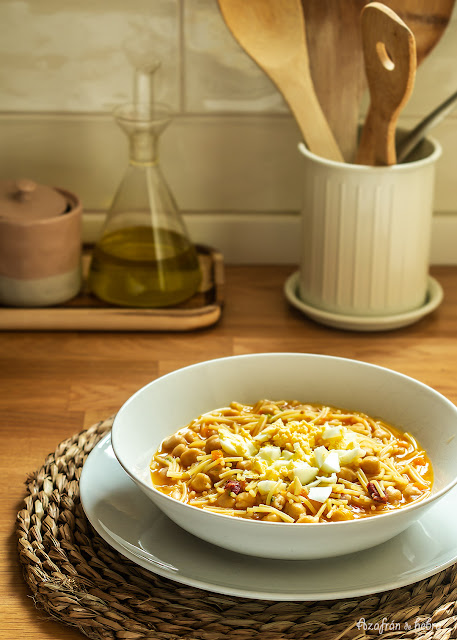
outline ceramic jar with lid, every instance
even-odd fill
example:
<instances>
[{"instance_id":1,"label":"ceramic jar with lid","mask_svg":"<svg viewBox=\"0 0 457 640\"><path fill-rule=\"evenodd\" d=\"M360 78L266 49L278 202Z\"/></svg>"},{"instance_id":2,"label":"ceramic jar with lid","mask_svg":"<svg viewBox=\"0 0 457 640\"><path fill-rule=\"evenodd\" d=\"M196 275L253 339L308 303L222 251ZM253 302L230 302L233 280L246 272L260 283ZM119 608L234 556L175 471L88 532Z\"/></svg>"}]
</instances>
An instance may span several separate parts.
<instances>
[{"instance_id":1,"label":"ceramic jar with lid","mask_svg":"<svg viewBox=\"0 0 457 640\"><path fill-rule=\"evenodd\" d=\"M79 199L73 194L63 189L37 184L29 179L0 181L0 304L8 306L31 307L55 305L66 301L77 295L81 287L81 231L82 209Z\"/></svg>"}]
</instances>

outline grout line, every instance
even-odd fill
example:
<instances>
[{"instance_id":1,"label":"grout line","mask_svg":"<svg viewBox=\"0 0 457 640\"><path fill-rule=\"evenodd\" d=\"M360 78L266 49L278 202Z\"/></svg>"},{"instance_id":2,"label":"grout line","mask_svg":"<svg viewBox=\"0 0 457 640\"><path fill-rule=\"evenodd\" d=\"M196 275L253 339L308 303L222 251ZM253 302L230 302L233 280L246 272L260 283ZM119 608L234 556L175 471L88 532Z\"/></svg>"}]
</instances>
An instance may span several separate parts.
<instances>
[{"instance_id":1,"label":"grout line","mask_svg":"<svg viewBox=\"0 0 457 640\"><path fill-rule=\"evenodd\" d=\"M300 234L301 216L296 212L289 215L254 214L250 212L214 213L209 220L208 212L194 212L190 213L182 212L184 220L193 241L212 246L221 251L227 264L298 264L300 260ZM457 214L435 212L432 222L430 264L435 265L457 265ZM104 212L94 211L83 214L83 241L89 243L95 242L104 220Z\"/></svg>"},{"instance_id":2,"label":"grout line","mask_svg":"<svg viewBox=\"0 0 457 640\"><path fill-rule=\"evenodd\" d=\"M11 119L47 119L52 118L66 120L81 120L94 118L101 119L108 118L112 119L112 112L108 110L106 111L36 111L0 111L0 120ZM186 111L185 98L183 98L183 114L177 114L188 120L205 118L206 119L226 119L265 120L271 119L282 120L293 120L293 118L289 113L283 112L266 112L220 111L216 112L194 111Z\"/></svg>"},{"instance_id":3,"label":"grout line","mask_svg":"<svg viewBox=\"0 0 457 640\"><path fill-rule=\"evenodd\" d=\"M179 86L179 109L174 118L188 121L205 119L210 121L227 120L252 122L273 120L294 123L294 117L289 112L261 111L213 111L187 111L185 75L186 57L185 51L181 51L179 55L180 59ZM87 121L92 119L103 120L112 120L112 110L100 111L33 111L0 111L0 120L47 120L51 119L66 121ZM399 125L408 128L407 123L416 125L421 116L407 115L399 118ZM457 111L447 116L445 122L457 121Z\"/></svg>"}]
</instances>

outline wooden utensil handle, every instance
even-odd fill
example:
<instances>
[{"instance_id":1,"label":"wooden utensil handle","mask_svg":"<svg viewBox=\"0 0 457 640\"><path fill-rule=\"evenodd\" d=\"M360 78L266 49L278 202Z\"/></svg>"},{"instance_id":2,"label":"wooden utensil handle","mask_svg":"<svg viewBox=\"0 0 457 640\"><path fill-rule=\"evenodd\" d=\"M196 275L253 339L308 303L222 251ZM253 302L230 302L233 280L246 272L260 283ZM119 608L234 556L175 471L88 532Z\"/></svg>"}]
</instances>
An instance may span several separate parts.
<instances>
[{"instance_id":1,"label":"wooden utensil handle","mask_svg":"<svg viewBox=\"0 0 457 640\"><path fill-rule=\"evenodd\" d=\"M297 64L293 66L289 74L286 69L281 69L280 89L292 112L303 136L306 145L310 151L321 157L338 162L344 162L344 158L326 119L316 95L312 88L312 81L309 69L303 62L297 60ZM271 70L270 75L274 79L275 73Z\"/></svg>"},{"instance_id":2,"label":"wooden utensil handle","mask_svg":"<svg viewBox=\"0 0 457 640\"><path fill-rule=\"evenodd\" d=\"M414 35L393 10L378 2L372 2L364 7L361 16L362 39L367 80L370 93L370 106L366 123L363 130L357 157L358 164L389 165L396 163L395 140L395 129L399 114L407 102L413 90L416 66L416 52Z\"/></svg>"},{"instance_id":3,"label":"wooden utensil handle","mask_svg":"<svg viewBox=\"0 0 457 640\"><path fill-rule=\"evenodd\" d=\"M396 149L395 145L396 123L385 119L377 110L370 107L367 113L364 125L361 133L356 163L372 166L388 166L396 164Z\"/></svg>"}]
</instances>

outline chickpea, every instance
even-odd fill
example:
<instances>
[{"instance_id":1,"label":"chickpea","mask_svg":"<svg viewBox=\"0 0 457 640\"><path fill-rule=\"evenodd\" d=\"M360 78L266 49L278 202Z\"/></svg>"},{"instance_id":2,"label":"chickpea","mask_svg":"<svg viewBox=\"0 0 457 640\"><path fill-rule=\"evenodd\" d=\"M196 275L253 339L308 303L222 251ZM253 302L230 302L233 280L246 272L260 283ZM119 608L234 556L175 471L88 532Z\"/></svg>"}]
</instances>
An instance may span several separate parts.
<instances>
[{"instance_id":1,"label":"chickpea","mask_svg":"<svg viewBox=\"0 0 457 640\"><path fill-rule=\"evenodd\" d=\"M220 478L220 474L222 473L223 469L222 465L218 464L213 467L207 471L207 474L213 482L217 482Z\"/></svg>"},{"instance_id":2,"label":"chickpea","mask_svg":"<svg viewBox=\"0 0 457 640\"><path fill-rule=\"evenodd\" d=\"M238 469L245 470L251 470L252 468L252 462L249 460L242 460L244 461L239 461L236 466Z\"/></svg>"},{"instance_id":3,"label":"chickpea","mask_svg":"<svg viewBox=\"0 0 457 640\"><path fill-rule=\"evenodd\" d=\"M403 493L404 493L405 498L409 500L419 496L421 493L420 489L419 489L414 485L410 483L405 488Z\"/></svg>"},{"instance_id":4,"label":"chickpea","mask_svg":"<svg viewBox=\"0 0 457 640\"><path fill-rule=\"evenodd\" d=\"M302 515L306 514L306 508L302 503L296 502L291 502L293 503L288 502L283 510L295 520L296 520Z\"/></svg>"},{"instance_id":5,"label":"chickpea","mask_svg":"<svg viewBox=\"0 0 457 640\"><path fill-rule=\"evenodd\" d=\"M381 427L377 427L374 431L373 433L373 437L378 438L382 440L389 437L389 435L387 431Z\"/></svg>"},{"instance_id":6,"label":"chickpea","mask_svg":"<svg viewBox=\"0 0 457 640\"><path fill-rule=\"evenodd\" d=\"M198 473L193 479L190 484L193 489L198 492L208 491L212 485L210 477L204 473Z\"/></svg>"},{"instance_id":7,"label":"chickpea","mask_svg":"<svg viewBox=\"0 0 457 640\"><path fill-rule=\"evenodd\" d=\"M286 502L286 498L285 496L281 494L277 494L272 498L271 505L277 509L282 510Z\"/></svg>"},{"instance_id":8,"label":"chickpea","mask_svg":"<svg viewBox=\"0 0 457 640\"><path fill-rule=\"evenodd\" d=\"M222 449L221 448L221 443L220 439L218 435L214 435L209 438L206 441L205 447L205 451L207 454L214 450Z\"/></svg>"},{"instance_id":9,"label":"chickpea","mask_svg":"<svg viewBox=\"0 0 457 640\"><path fill-rule=\"evenodd\" d=\"M235 498L231 497L228 493L223 493L217 498L216 503L217 505L223 508L233 508L235 504Z\"/></svg>"},{"instance_id":10,"label":"chickpea","mask_svg":"<svg viewBox=\"0 0 457 640\"><path fill-rule=\"evenodd\" d=\"M401 480L399 477L396 481L396 485L403 491L410 481L409 476L403 475L402 474Z\"/></svg>"},{"instance_id":11,"label":"chickpea","mask_svg":"<svg viewBox=\"0 0 457 640\"><path fill-rule=\"evenodd\" d=\"M278 515L273 513L270 513L261 519L264 521L273 522L277 522L281 521L281 519Z\"/></svg>"},{"instance_id":12,"label":"chickpea","mask_svg":"<svg viewBox=\"0 0 457 640\"><path fill-rule=\"evenodd\" d=\"M348 509L344 507L342 507L336 511L335 510L330 519L333 521L340 521L353 520L354 516L352 512Z\"/></svg>"},{"instance_id":13,"label":"chickpea","mask_svg":"<svg viewBox=\"0 0 457 640\"><path fill-rule=\"evenodd\" d=\"M176 488L170 493L170 495L171 497L177 500L180 500L182 496L181 491L180 489Z\"/></svg>"},{"instance_id":14,"label":"chickpea","mask_svg":"<svg viewBox=\"0 0 457 640\"><path fill-rule=\"evenodd\" d=\"M355 472L351 469L347 467L342 467L339 473L337 474L339 478L344 479L348 481L353 482L356 480L357 476Z\"/></svg>"},{"instance_id":15,"label":"chickpea","mask_svg":"<svg viewBox=\"0 0 457 640\"><path fill-rule=\"evenodd\" d=\"M402 497L402 495L401 491L392 486L388 486L385 491L386 494L389 502L392 503L396 503L400 501Z\"/></svg>"},{"instance_id":16,"label":"chickpea","mask_svg":"<svg viewBox=\"0 0 457 640\"><path fill-rule=\"evenodd\" d=\"M163 440L162 445L163 449L166 451L172 451L177 445L182 444L186 444L186 441L182 434L174 434Z\"/></svg>"},{"instance_id":17,"label":"chickpea","mask_svg":"<svg viewBox=\"0 0 457 640\"><path fill-rule=\"evenodd\" d=\"M158 474L162 483L166 484L171 484L172 480L172 479L167 476L168 466L164 467L163 467L158 470Z\"/></svg>"},{"instance_id":18,"label":"chickpea","mask_svg":"<svg viewBox=\"0 0 457 640\"><path fill-rule=\"evenodd\" d=\"M240 492L237 496L235 500L235 507L238 509L245 509L254 505L256 501L256 497L247 492Z\"/></svg>"},{"instance_id":19,"label":"chickpea","mask_svg":"<svg viewBox=\"0 0 457 640\"><path fill-rule=\"evenodd\" d=\"M400 455L405 453L406 446L402 446L401 442L400 444L399 442L396 447L395 445L391 451L392 456L393 455Z\"/></svg>"},{"instance_id":20,"label":"chickpea","mask_svg":"<svg viewBox=\"0 0 457 640\"><path fill-rule=\"evenodd\" d=\"M190 430L187 430L183 435L185 440L183 441L189 443L190 443L196 440L197 439L199 439L199 436L194 432Z\"/></svg>"},{"instance_id":21,"label":"chickpea","mask_svg":"<svg viewBox=\"0 0 457 640\"><path fill-rule=\"evenodd\" d=\"M317 521L314 516L309 515L305 513L304 513L297 519L297 523L312 523Z\"/></svg>"},{"instance_id":22,"label":"chickpea","mask_svg":"<svg viewBox=\"0 0 457 640\"><path fill-rule=\"evenodd\" d=\"M182 443L179 443L172 451L172 455L177 458L180 458L181 454L187 449L186 445Z\"/></svg>"},{"instance_id":23,"label":"chickpea","mask_svg":"<svg viewBox=\"0 0 457 640\"><path fill-rule=\"evenodd\" d=\"M368 442L364 441L360 445L365 452L364 456L373 456L374 452L373 449Z\"/></svg>"},{"instance_id":24,"label":"chickpea","mask_svg":"<svg viewBox=\"0 0 457 640\"><path fill-rule=\"evenodd\" d=\"M363 458L360 464L361 469L366 473L370 475L376 475L380 473L381 468L380 461L376 457L372 456L367 456Z\"/></svg>"},{"instance_id":25,"label":"chickpea","mask_svg":"<svg viewBox=\"0 0 457 640\"><path fill-rule=\"evenodd\" d=\"M197 448L186 448L184 452L181 454L180 459L181 462L184 467L188 467L197 461L197 457L204 454L204 452Z\"/></svg>"}]
</instances>

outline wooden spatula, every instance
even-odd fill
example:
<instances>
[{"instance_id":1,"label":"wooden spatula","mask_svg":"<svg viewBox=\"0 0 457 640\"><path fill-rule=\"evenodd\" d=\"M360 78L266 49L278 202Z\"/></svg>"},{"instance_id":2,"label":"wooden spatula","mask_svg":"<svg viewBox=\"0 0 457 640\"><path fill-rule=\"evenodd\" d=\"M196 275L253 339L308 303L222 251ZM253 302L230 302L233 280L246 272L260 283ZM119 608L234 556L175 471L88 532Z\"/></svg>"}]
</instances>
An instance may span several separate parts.
<instances>
[{"instance_id":1,"label":"wooden spatula","mask_svg":"<svg viewBox=\"0 0 457 640\"><path fill-rule=\"evenodd\" d=\"M450 20L455 2L455 0L384 0L384 3L397 13L398 16L404 21L414 34L416 42L417 65L419 65L430 53L442 36Z\"/></svg>"},{"instance_id":2,"label":"wooden spatula","mask_svg":"<svg viewBox=\"0 0 457 640\"><path fill-rule=\"evenodd\" d=\"M396 163L395 134L399 114L406 104L413 90L416 70L416 52L414 35L396 13L380 2L372 2L364 7L361 17L362 40L367 81L370 94L370 105L361 136L357 157L357 163L362 164L387 166Z\"/></svg>"},{"instance_id":3,"label":"wooden spatula","mask_svg":"<svg viewBox=\"0 0 457 640\"><path fill-rule=\"evenodd\" d=\"M360 105L367 88L364 66L360 26L360 13L369 0L302 0L305 16L311 74L319 102L346 161L354 161L357 147L357 131L360 114ZM416 40L417 66L427 57L439 41L449 23L455 0L384 0L384 4L393 9L412 31Z\"/></svg>"},{"instance_id":4,"label":"wooden spatula","mask_svg":"<svg viewBox=\"0 0 457 640\"><path fill-rule=\"evenodd\" d=\"M332 130L346 162L354 162L357 147L358 127L362 97L367 89L364 66L360 25L360 14L368 0L302 0L305 16L311 75L320 104Z\"/></svg>"},{"instance_id":5,"label":"wooden spatula","mask_svg":"<svg viewBox=\"0 0 457 640\"><path fill-rule=\"evenodd\" d=\"M343 161L343 158L317 98L310 73L303 10L300 0L218 0L221 11L227 25L235 38L243 48L273 81L286 100L299 126L307 147L315 154L332 160Z\"/></svg>"}]
</instances>

